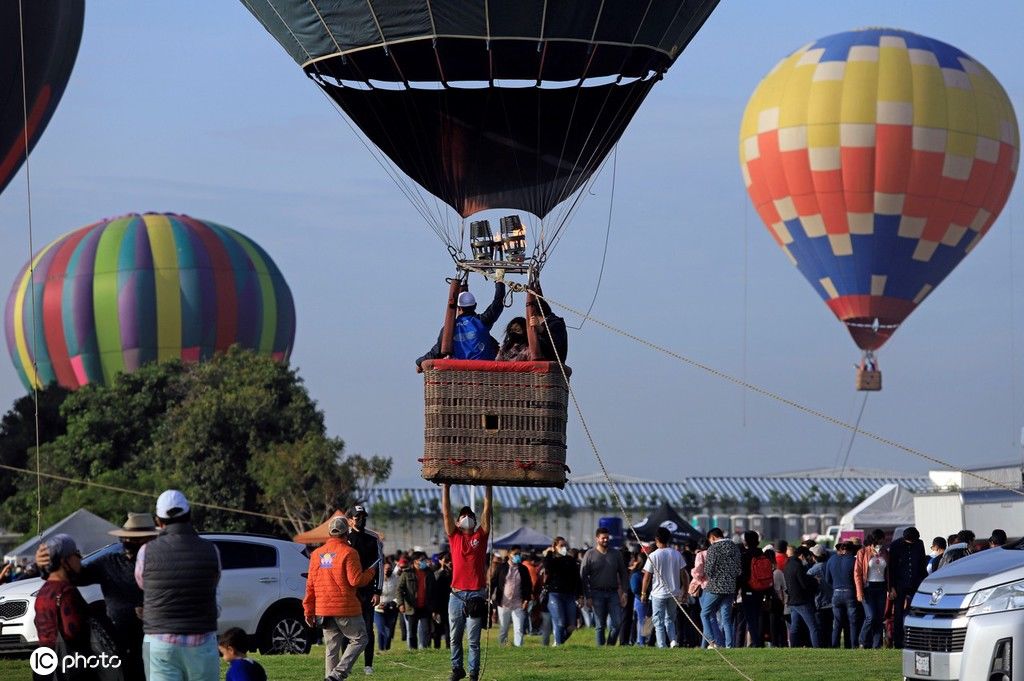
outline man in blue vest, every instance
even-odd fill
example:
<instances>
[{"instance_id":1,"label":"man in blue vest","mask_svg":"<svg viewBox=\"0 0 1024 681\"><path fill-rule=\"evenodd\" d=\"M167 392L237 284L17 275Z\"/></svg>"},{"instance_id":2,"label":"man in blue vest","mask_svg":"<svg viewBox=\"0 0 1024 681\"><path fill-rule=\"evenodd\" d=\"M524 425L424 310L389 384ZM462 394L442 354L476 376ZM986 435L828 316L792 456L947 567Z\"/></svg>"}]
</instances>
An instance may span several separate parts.
<instances>
[{"instance_id":1,"label":"man in blue vest","mask_svg":"<svg viewBox=\"0 0 1024 681\"><path fill-rule=\"evenodd\" d=\"M217 621L218 615L217 592L221 568L219 554L214 544L199 537L191 522L190 507L184 493L168 489L159 496L156 507L157 525L164 531L161 535L143 546L137 556L135 570L136 581L144 593L143 626L144 633L143 656L148 681L219 681L219 658L217 644Z\"/></svg>"},{"instance_id":2,"label":"man in blue vest","mask_svg":"<svg viewBox=\"0 0 1024 681\"><path fill-rule=\"evenodd\" d=\"M476 311L477 303L472 293L465 291L460 293L457 300L458 308L454 332L451 359L469 359L494 360L498 351L498 342L490 335L490 331L504 309L503 301L505 293L502 270L497 270L494 297L491 303L483 313L478 315ZM424 355L416 360L417 372L422 372L421 363L426 360L442 358L441 348L444 329L442 328L435 345Z\"/></svg>"}]
</instances>

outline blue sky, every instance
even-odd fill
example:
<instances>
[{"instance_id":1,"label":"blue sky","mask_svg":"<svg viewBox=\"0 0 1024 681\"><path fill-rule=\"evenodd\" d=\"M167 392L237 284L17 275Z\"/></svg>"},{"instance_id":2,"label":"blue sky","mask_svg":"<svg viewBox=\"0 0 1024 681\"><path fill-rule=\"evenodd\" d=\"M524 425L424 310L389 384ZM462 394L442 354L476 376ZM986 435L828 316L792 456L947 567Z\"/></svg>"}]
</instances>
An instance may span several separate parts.
<instances>
[{"instance_id":1,"label":"blue sky","mask_svg":"<svg viewBox=\"0 0 1024 681\"><path fill-rule=\"evenodd\" d=\"M149 210L181 212L234 227L262 243L283 271L295 296L299 326L292 360L349 451L393 456L396 484L417 484L422 438L422 382L412 363L437 337L451 263L444 248L320 93L239 2L180 1L172 3L91 2L81 48L65 97L31 159L35 246L102 217ZM724 1L647 101L620 142L607 263L593 315L682 353L845 420L853 420L860 401L851 384L858 352L841 325L777 248L749 205L738 167L737 142L740 115L757 82L781 57L815 38L862 26L895 26L950 42L982 62L1002 81L1020 116L1024 110L1024 49L1019 38L1024 2L756 2ZM1019 354L1023 349L1022 271L1015 261L1024 250L1022 189L1018 186L992 232L881 351L886 390L869 398L862 426L962 466L1019 458L1024 392ZM835 464L846 431L706 375L588 323L571 337L569 363L582 409L611 471L671 481L690 475L760 474ZM604 171L545 271L545 292L556 299L585 309L594 293L608 220L612 173ZM28 256L25 169L0 197L0 278L7 287ZM926 471L925 462L861 438L852 448L852 466ZM570 417L568 462L576 474L598 469L575 415ZM23 392L10 362L0 362L0 403L7 404Z\"/></svg>"}]
</instances>

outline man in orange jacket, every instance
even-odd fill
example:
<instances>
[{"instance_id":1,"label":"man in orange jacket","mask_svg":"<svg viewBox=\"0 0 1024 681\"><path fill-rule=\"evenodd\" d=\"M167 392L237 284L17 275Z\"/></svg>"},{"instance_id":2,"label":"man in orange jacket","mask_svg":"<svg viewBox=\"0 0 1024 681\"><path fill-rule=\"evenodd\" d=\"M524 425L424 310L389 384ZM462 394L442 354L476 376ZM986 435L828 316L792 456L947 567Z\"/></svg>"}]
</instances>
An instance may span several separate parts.
<instances>
[{"instance_id":1,"label":"man in orange jacket","mask_svg":"<svg viewBox=\"0 0 1024 681\"><path fill-rule=\"evenodd\" d=\"M362 608L356 593L357 588L368 584L373 580L376 570L374 565L363 571L358 553L343 540L349 529L347 518L340 516L333 519L329 526L329 538L323 546L315 550L311 556L303 607L307 625L314 627L318 617L323 619L323 629L326 652L326 681L340 681L347 678L354 663L369 641L362 615ZM342 642L346 638L349 644L341 655Z\"/></svg>"}]
</instances>

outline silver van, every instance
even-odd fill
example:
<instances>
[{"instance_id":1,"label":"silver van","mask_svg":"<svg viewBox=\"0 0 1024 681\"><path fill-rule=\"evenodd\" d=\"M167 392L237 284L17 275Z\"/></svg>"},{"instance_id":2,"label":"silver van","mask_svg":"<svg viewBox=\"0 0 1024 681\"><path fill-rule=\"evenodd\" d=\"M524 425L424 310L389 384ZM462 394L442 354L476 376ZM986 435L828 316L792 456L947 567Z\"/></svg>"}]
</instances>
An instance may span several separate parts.
<instances>
[{"instance_id":1,"label":"silver van","mask_svg":"<svg viewBox=\"0 0 1024 681\"><path fill-rule=\"evenodd\" d=\"M1014 678L1012 672L1014 654L1024 655L1024 541L1003 547L985 550L960 559L940 569L923 581L914 597L905 622L905 647L903 653L903 676L909 680L1009 681L1024 678L1024 665L1017 665L1021 672Z\"/></svg>"}]
</instances>

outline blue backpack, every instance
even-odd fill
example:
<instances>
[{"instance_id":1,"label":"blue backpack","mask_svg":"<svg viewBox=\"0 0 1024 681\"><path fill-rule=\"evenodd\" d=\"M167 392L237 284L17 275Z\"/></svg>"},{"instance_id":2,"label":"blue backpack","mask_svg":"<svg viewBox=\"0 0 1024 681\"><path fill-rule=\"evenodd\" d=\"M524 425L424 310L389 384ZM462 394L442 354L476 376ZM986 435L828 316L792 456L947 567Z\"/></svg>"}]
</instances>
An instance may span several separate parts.
<instances>
[{"instance_id":1,"label":"blue backpack","mask_svg":"<svg viewBox=\"0 0 1024 681\"><path fill-rule=\"evenodd\" d=\"M496 353L492 346L492 340L488 330L478 316L472 315L464 315L457 318L454 333L452 358L457 359L467 359L492 360L496 357Z\"/></svg>"}]
</instances>

